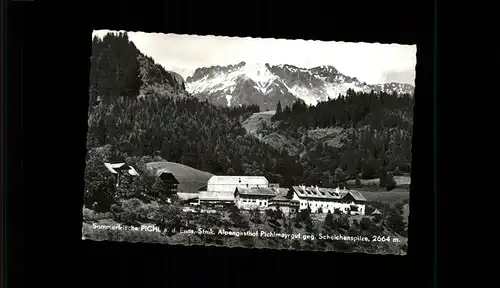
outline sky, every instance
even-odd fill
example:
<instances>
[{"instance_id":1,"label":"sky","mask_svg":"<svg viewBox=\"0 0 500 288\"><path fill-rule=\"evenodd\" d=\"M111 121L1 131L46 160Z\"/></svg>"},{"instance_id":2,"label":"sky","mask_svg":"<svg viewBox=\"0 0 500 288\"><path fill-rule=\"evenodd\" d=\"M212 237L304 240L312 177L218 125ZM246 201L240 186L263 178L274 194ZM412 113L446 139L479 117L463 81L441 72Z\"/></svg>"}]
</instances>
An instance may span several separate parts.
<instances>
[{"instance_id":1,"label":"sky","mask_svg":"<svg viewBox=\"0 0 500 288\"><path fill-rule=\"evenodd\" d=\"M243 61L250 63L268 63L272 65L288 64L303 68L311 68L323 65L331 65L344 75L358 78L362 82L370 84L380 84L390 82L408 83L414 85L416 60L416 45L410 45L351 42L315 41L262 38L247 38L216 36L205 36L136 32L128 32L129 38L141 52L151 57L166 69L176 72L186 78L192 75L197 68L213 66L217 65L222 66L239 63ZM100 37L104 36L110 30L97 30L92 34Z\"/></svg>"}]
</instances>

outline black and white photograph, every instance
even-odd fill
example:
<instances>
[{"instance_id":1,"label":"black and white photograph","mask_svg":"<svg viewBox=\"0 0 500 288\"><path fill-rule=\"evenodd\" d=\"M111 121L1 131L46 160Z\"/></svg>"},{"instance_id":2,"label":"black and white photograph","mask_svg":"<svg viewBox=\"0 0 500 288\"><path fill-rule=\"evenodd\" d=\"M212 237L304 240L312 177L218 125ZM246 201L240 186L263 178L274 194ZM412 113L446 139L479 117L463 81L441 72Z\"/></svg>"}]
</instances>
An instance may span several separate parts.
<instances>
[{"instance_id":1,"label":"black and white photograph","mask_svg":"<svg viewBox=\"0 0 500 288\"><path fill-rule=\"evenodd\" d=\"M408 226L411 176L416 52L416 45L345 42L151 33L128 31L97 30L93 32L90 74L88 124L82 235L83 240L233 247L399 255L406 255L408 247Z\"/></svg>"}]
</instances>

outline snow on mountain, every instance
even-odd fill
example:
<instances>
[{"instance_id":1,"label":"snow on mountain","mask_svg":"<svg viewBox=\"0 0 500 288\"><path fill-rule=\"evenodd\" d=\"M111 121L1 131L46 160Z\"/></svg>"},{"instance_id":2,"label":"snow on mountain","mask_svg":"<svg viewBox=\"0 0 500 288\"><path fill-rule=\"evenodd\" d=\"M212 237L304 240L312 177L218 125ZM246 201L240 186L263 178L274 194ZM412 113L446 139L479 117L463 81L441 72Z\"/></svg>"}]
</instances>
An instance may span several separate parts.
<instances>
[{"instance_id":1,"label":"snow on mountain","mask_svg":"<svg viewBox=\"0 0 500 288\"><path fill-rule=\"evenodd\" d=\"M382 91L390 93L394 91L400 93L413 93L414 87L408 84L392 83L372 85L361 83L358 79L344 75L331 66L323 66L307 69L285 64L273 66L266 64L242 62L236 65L206 67L197 69L192 76L187 78L185 82L187 91L194 96L218 105L235 106L246 105L259 105L262 110L274 110L279 100L283 106L292 104L298 99L302 99L307 105L315 105L321 101L325 101L329 98L337 98L340 94L344 94L349 90L369 92L373 90L378 93Z\"/></svg>"},{"instance_id":2,"label":"snow on mountain","mask_svg":"<svg viewBox=\"0 0 500 288\"><path fill-rule=\"evenodd\" d=\"M246 78L254 81L256 85L254 87L262 93L266 94L268 89L272 83L277 77L269 71L266 66L258 63L252 64L246 63L243 68L243 73Z\"/></svg>"}]
</instances>

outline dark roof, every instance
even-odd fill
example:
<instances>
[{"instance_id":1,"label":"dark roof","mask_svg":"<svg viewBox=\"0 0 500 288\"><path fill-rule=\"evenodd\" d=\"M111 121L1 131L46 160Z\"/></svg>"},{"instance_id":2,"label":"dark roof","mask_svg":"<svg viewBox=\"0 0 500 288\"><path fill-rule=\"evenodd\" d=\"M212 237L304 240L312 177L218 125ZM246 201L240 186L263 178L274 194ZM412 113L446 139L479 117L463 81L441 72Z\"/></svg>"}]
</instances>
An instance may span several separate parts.
<instances>
[{"instance_id":1,"label":"dark roof","mask_svg":"<svg viewBox=\"0 0 500 288\"><path fill-rule=\"evenodd\" d=\"M163 168L159 168L161 169L151 170L154 171L155 176L160 178L164 181L167 181L173 184L180 184L172 172L167 169Z\"/></svg>"},{"instance_id":2,"label":"dark roof","mask_svg":"<svg viewBox=\"0 0 500 288\"><path fill-rule=\"evenodd\" d=\"M252 188L238 186L235 191L242 195L246 195L265 196L274 196L276 195L275 191L271 188L263 187L250 187Z\"/></svg>"},{"instance_id":3,"label":"dark roof","mask_svg":"<svg viewBox=\"0 0 500 288\"><path fill-rule=\"evenodd\" d=\"M354 200L359 201L367 201L365 197L359 191L351 190L341 190L337 188L333 189L334 188L311 187L299 186L293 186L292 188L297 195L301 198L309 198L329 200L339 200L343 198L348 195L351 195Z\"/></svg>"},{"instance_id":4,"label":"dark roof","mask_svg":"<svg viewBox=\"0 0 500 288\"><path fill-rule=\"evenodd\" d=\"M180 184L178 180L177 180L173 174L169 173L164 173L159 176L164 182L167 182L171 184Z\"/></svg>"},{"instance_id":5,"label":"dark roof","mask_svg":"<svg viewBox=\"0 0 500 288\"><path fill-rule=\"evenodd\" d=\"M356 201L361 201L366 202L367 200L361 193L361 192L353 190L348 190L348 191L343 197L350 194Z\"/></svg>"},{"instance_id":6,"label":"dark roof","mask_svg":"<svg viewBox=\"0 0 500 288\"><path fill-rule=\"evenodd\" d=\"M159 168L161 169L156 169L155 172L155 176L159 177L160 176L165 173L166 174L172 174L172 172L167 169L163 168Z\"/></svg>"}]
</instances>

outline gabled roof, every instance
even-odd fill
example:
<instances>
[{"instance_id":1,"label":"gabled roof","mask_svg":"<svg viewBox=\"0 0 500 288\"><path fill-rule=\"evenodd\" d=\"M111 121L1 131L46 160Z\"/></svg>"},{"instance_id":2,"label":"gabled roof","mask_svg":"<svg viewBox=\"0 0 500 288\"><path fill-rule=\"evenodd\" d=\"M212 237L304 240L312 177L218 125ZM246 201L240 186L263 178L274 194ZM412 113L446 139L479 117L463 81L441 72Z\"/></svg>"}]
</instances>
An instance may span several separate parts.
<instances>
[{"instance_id":1,"label":"gabled roof","mask_svg":"<svg viewBox=\"0 0 500 288\"><path fill-rule=\"evenodd\" d=\"M246 195L263 196L274 196L276 195L275 191L271 188L263 187L252 187L250 188L239 186L237 187L236 188L236 192L237 192L242 195Z\"/></svg>"},{"instance_id":2,"label":"gabled roof","mask_svg":"<svg viewBox=\"0 0 500 288\"><path fill-rule=\"evenodd\" d=\"M371 215L381 215L382 214L378 209L374 209L376 210L372 212Z\"/></svg>"},{"instance_id":3,"label":"gabled roof","mask_svg":"<svg viewBox=\"0 0 500 288\"><path fill-rule=\"evenodd\" d=\"M156 169L155 174L155 176L159 177L160 176L165 173L168 174L172 174L172 172L165 168L159 168L161 169Z\"/></svg>"},{"instance_id":4,"label":"gabled roof","mask_svg":"<svg viewBox=\"0 0 500 288\"><path fill-rule=\"evenodd\" d=\"M157 171L156 169L155 175L156 177L160 177L163 181L168 181L171 183L176 184L180 184L176 177L173 174L173 173L166 169L158 169Z\"/></svg>"},{"instance_id":5,"label":"gabled roof","mask_svg":"<svg viewBox=\"0 0 500 288\"><path fill-rule=\"evenodd\" d=\"M350 195L357 201L361 201L366 202L367 200L362 194L361 192L353 190L349 190L341 197L344 197L348 195Z\"/></svg>"},{"instance_id":6,"label":"gabled roof","mask_svg":"<svg viewBox=\"0 0 500 288\"><path fill-rule=\"evenodd\" d=\"M213 184L240 185L244 185L248 184L253 185L258 185L267 186L269 183L267 179L263 176L212 176L208 181L208 185Z\"/></svg>"},{"instance_id":7,"label":"gabled roof","mask_svg":"<svg viewBox=\"0 0 500 288\"><path fill-rule=\"evenodd\" d=\"M306 198L323 199L327 200L332 199L341 199L341 196L342 197L337 189L328 188L314 187L297 186L293 186L292 188L299 198Z\"/></svg>"},{"instance_id":8,"label":"gabled roof","mask_svg":"<svg viewBox=\"0 0 500 288\"><path fill-rule=\"evenodd\" d=\"M365 197L359 191L351 190L341 190L337 188L334 189L332 188L310 187L300 186L293 186L292 188L299 198L319 199L330 200L339 200L343 198L348 195L352 196L354 200L359 201L367 201Z\"/></svg>"},{"instance_id":9,"label":"gabled roof","mask_svg":"<svg viewBox=\"0 0 500 288\"><path fill-rule=\"evenodd\" d=\"M117 163L113 164L109 163L104 163L105 166L110 172L114 174L118 174L119 173L115 170L119 170L123 169L127 171L127 173L133 176L137 176L139 175L137 171L131 166L125 163Z\"/></svg>"}]
</instances>

